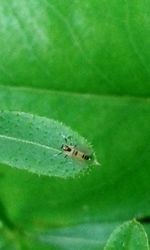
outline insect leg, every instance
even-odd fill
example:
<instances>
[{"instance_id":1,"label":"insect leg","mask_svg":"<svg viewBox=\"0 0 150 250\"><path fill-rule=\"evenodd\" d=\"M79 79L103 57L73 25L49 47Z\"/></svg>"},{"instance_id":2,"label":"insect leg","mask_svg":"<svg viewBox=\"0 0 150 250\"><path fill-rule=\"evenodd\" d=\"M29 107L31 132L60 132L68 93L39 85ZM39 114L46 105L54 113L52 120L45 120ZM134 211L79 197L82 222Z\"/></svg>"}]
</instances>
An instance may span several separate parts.
<instances>
[{"instance_id":1,"label":"insect leg","mask_svg":"<svg viewBox=\"0 0 150 250\"><path fill-rule=\"evenodd\" d=\"M55 156L55 157L62 154L63 152L60 151L59 153L53 155Z\"/></svg>"},{"instance_id":2,"label":"insect leg","mask_svg":"<svg viewBox=\"0 0 150 250\"><path fill-rule=\"evenodd\" d=\"M63 139L64 139L66 144L68 144L69 135L67 138L66 136L62 134Z\"/></svg>"},{"instance_id":3,"label":"insect leg","mask_svg":"<svg viewBox=\"0 0 150 250\"><path fill-rule=\"evenodd\" d=\"M66 144L68 144L72 146L73 146L72 139L72 137L70 135L66 137L67 136L63 135L62 136L64 139Z\"/></svg>"}]
</instances>

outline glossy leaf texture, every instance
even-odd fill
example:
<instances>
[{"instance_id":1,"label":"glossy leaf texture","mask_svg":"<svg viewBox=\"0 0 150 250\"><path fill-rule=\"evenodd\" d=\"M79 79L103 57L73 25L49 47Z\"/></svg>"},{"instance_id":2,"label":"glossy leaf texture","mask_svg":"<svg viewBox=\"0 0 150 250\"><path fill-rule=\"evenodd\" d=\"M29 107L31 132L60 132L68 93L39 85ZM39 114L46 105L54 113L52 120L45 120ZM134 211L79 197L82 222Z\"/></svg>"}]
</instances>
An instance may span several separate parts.
<instances>
[{"instance_id":1,"label":"glossy leaf texture","mask_svg":"<svg viewBox=\"0 0 150 250\"><path fill-rule=\"evenodd\" d=\"M120 226L113 232L108 240L104 250L149 250L149 248L148 239L145 231L144 230L143 226L135 221L129 221L131 222L127 222Z\"/></svg>"},{"instance_id":2,"label":"glossy leaf texture","mask_svg":"<svg viewBox=\"0 0 150 250\"><path fill-rule=\"evenodd\" d=\"M150 90L149 86L150 76L149 70L150 66L150 51L149 46L150 18L149 11L150 5L149 0L134 0L118 1L112 0L108 2L96 0L90 1L84 1L80 0L74 1L67 0L63 2L59 0L27 0L0 1L0 21L1 25L0 34L0 80L1 84L23 86L27 86L84 93L114 94L123 95L150 96Z\"/></svg>"},{"instance_id":3,"label":"glossy leaf texture","mask_svg":"<svg viewBox=\"0 0 150 250\"><path fill-rule=\"evenodd\" d=\"M77 147L88 148L92 155L92 148L87 144L86 140L75 132L58 121L21 112L2 111L0 114L0 162L7 165L21 169L24 169L37 174L42 175L64 177L72 177L83 172L88 169L90 162L82 159L76 159L71 156L67 156L61 148L61 146L67 139L69 146L72 141Z\"/></svg>"}]
</instances>

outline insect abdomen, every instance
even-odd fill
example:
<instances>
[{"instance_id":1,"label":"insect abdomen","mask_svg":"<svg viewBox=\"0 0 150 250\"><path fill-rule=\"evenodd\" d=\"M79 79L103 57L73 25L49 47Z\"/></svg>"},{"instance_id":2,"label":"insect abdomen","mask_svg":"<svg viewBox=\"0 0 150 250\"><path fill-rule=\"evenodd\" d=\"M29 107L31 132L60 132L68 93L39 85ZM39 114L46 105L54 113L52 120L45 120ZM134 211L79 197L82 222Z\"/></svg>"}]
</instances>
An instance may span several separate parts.
<instances>
[{"instance_id":1,"label":"insect abdomen","mask_svg":"<svg viewBox=\"0 0 150 250\"><path fill-rule=\"evenodd\" d=\"M77 158L85 160L89 160L90 158L91 157L79 151L75 150L74 149L73 155Z\"/></svg>"},{"instance_id":2,"label":"insect abdomen","mask_svg":"<svg viewBox=\"0 0 150 250\"><path fill-rule=\"evenodd\" d=\"M90 156L83 154L82 157L84 160L89 160L90 158Z\"/></svg>"}]
</instances>

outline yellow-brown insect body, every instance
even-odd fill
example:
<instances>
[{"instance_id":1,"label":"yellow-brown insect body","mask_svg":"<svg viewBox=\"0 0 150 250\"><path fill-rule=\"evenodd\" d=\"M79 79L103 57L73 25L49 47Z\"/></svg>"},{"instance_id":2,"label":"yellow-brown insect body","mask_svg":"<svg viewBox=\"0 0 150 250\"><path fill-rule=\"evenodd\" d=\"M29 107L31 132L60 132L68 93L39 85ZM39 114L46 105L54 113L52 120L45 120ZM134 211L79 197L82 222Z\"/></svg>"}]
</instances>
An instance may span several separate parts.
<instances>
[{"instance_id":1,"label":"yellow-brown insect body","mask_svg":"<svg viewBox=\"0 0 150 250\"><path fill-rule=\"evenodd\" d=\"M79 150L78 150L76 146L68 145L63 144L61 147L64 152L66 156L68 156L76 158L80 160L91 160L92 156L85 153Z\"/></svg>"}]
</instances>

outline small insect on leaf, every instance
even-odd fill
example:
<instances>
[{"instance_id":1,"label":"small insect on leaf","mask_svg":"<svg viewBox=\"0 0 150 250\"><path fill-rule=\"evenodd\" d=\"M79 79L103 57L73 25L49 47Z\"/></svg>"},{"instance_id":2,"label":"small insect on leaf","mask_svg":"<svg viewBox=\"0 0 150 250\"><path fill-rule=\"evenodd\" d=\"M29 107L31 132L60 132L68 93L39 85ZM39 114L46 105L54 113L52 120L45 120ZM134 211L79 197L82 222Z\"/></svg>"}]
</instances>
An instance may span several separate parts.
<instances>
[{"instance_id":1,"label":"small insect on leaf","mask_svg":"<svg viewBox=\"0 0 150 250\"><path fill-rule=\"evenodd\" d=\"M4 164L38 174L39 175L56 176L64 178L69 177L73 177L82 173L89 169L90 165L98 165L95 155L91 146L87 141L76 132L62 123L51 119L21 112L1 111L0 114L0 162Z\"/></svg>"}]
</instances>

